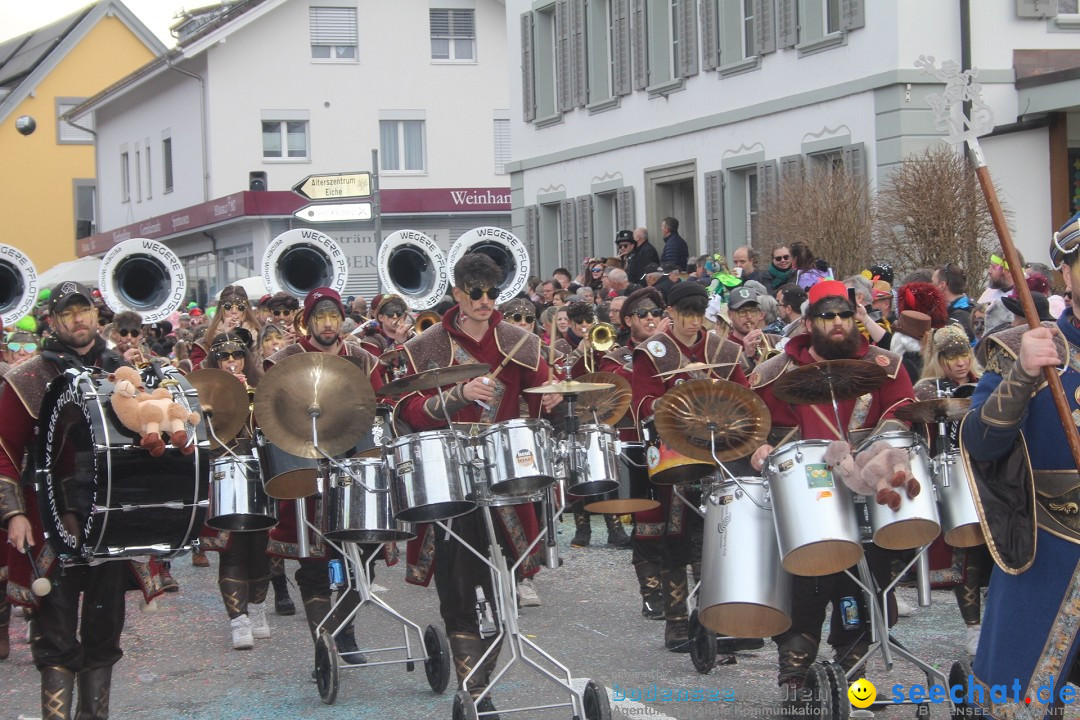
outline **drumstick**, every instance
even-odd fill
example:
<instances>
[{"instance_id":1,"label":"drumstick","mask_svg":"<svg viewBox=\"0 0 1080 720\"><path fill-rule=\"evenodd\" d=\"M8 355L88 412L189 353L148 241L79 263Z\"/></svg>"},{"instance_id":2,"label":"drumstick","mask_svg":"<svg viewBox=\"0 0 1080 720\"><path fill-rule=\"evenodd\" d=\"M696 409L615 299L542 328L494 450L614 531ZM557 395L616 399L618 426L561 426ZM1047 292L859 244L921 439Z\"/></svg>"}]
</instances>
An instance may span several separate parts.
<instances>
[{"instance_id":1,"label":"drumstick","mask_svg":"<svg viewBox=\"0 0 1080 720\"><path fill-rule=\"evenodd\" d=\"M815 405L810 405L810 407L826 425L831 430L836 434L837 438L841 440L846 439L827 416Z\"/></svg>"},{"instance_id":2,"label":"drumstick","mask_svg":"<svg viewBox=\"0 0 1080 720\"><path fill-rule=\"evenodd\" d=\"M34 595L38 597L43 597L49 594L52 588L52 584L50 580L41 576L35 560L24 548L21 552L28 557L34 579L31 585L31 590Z\"/></svg>"},{"instance_id":3,"label":"drumstick","mask_svg":"<svg viewBox=\"0 0 1080 720\"><path fill-rule=\"evenodd\" d=\"M491 374L487 376L489 380L494 380L515 354L530 337L531 333L525 332L509 352L507 353L502 362Z\"/></svg>"},{"instance_id":4,"label":"drumstick","mask_svg":"<svg viewBox=\"0 0 1080 720\"><path fill-rule=\"evenodd\" d=\"M549 382L554 378L554 372L555 364L554 366L555 348L555 335L556 325L553 318L550 332L549 333Z\"/></svg>"},{"instance_id":5,"label":"drumstick","mask_svg":"<svg viewBox=\"0 0 1080 720\"><path fill-rule=\"evenodd\" d=\"M782 439L773 446L779 448L786 444L799 430L798 426L797 426L790 429Z\"/></svg>"}]
</instances>

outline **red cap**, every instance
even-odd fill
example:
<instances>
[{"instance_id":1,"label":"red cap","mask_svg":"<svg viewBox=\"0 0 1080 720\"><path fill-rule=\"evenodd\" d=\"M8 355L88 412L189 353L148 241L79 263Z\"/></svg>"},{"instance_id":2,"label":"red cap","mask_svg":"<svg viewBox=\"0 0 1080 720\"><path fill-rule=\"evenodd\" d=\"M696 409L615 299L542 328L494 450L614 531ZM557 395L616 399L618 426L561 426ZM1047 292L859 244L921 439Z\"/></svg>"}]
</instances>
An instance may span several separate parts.
<instances>
[{"instance_id":1,"label":"red cap","mask_svg":"<svg viewBox=\"0 0 1080 720\"><path fill-rule=\"evenodd\" d=\"M846 285L842 282L834 280L822 280L813 285L808 292L808 299L811 305L827 297L837 296L847 300L848 294Z\"/></svg>"},{"instance_id":2,"label":"red cap","mask_svg":"<svg viewBox=\"0 0 1080 720\"><path fill-rule=\"evenodd\" d=\"M332 289L327 287L320 287L309 292L305 299L303 309L303 320L306 325L309 322L310 316L315 306L321 301L326 300L330 300L334 302L342 316L344 318L346 314L339 293Z\"/></svg>"}]
</instances>

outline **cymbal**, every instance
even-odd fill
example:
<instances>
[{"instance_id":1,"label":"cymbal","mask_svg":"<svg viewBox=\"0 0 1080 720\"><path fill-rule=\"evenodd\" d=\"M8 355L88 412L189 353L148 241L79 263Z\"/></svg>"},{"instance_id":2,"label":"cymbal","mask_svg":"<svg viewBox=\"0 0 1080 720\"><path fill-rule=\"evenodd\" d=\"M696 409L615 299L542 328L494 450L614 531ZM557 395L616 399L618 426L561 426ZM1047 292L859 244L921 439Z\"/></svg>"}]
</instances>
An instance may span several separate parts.
<instances>
[{"instance_id":1,"label":"cymbal","mask_svg":"<svg viewBox=\"0 0 1080 720\"><path fill-rule=\"evenodd\" d=\"M384 365L390 365L400 360L404 362L408 359L404 348L400 348L396 349L390 349L378 356L378 361Z\"/></svg>"},{"instance_id":2,"label":"cymbal","mask_svg":"<svg viewBox=\"0 0 1080 720\"><path fill-rule=\"evenodd\" d=\"M217 368L203 368L190 373L185 377L197 391L200 405L204 414L212 425L213 431L222 442L227 443L236 437L249 418L249 398L244 386L240 381L227 371ZM210 435L210 447L216 449L222 446Z\"/></svg>"},{"instance_id":3,"label":"cymbal","mask_svg":"<svg viewBox=\"0 0 1080 720\"><path fill-rule=\"evenodd\" d=\"M378 390L377 395L403 395L413 392L427 390L454 384L487 374L491 369L490 365L482 363L461 364L443 368L435 368L403 377L385 384Z\"/></svg>"},{"instance_id":4,"label":"cymbal","mask_svg":"<svg viewBox=\"0 0 1080 720\"><path fill-rule=\"evenodd\" d=\"M772 385L775 396L782 401L794 404L813 404L829 402L834 398L839 401L858 397L883 385L888 378L885 368L866 361L851 359L823 361L801 366L783 373Z\"/></svg>"},{"instance_id":5,"label":"cymbal","mask_svg":"<svg viewBox=\"0 0 1080 720\"><path fill-rule=\"evenodd\" d=\"M608 382L600 383L588 383L571 380L530 388L524 390L525 393L536 394L551 394L556 393L566 395L578 395L589 392L604 390L610 390L616 386L612 383Z\"/></svg>"},{"instance_id":6,"label":"cymbal","mask_svg":"<svg viewBox=\"0 0 1080 720\"><path fill-rule=\"evenodd\" d=\"M764 443L771 428L771 416L765 402L754 392L731 381L708 379L687 381L668 391L655 402L654 407L656 429L663 441L675 450L697 460L712 461L711 445L715 437L716 458L724 462L748 456Z\"/></svg>"},{"instance_id":7,"label":"cymbal","mask_svg":"<svg viewBox=\"0 0 1080 720\"><path fill-rule=\"evenodd\" d=\"M361 369L342 357L319 352L308 352L290 356L274 365L261 381L255 394L255 412L260 427L271 442L287 453L305 458L323 457L313 445L312 420L314 414L320 450L330 455L338 455L352 448L371 429L375 403L369 379Z\"/></svg>"},{"instance_id":8,"label":"cymbal","mask_svg":"<svg viewBox=\"0 0 1080 720\"><path fill-rule=\"evenodd\" d=\"M971 398L962 398L944 397L914 403L898 407L894 415L899 419L909 421L927 423L935 423L942 420L953 421L962 419L970 408L971 404Z\"/></svg>"},{"instance_id":9,"label":"cymbal","mask_svg":"<svg viewBox=\"0 0 1080 720\"><path fill-rule=\"evenodd\" d=\"M578 398L575 409L578 419L586 423L597 422L613 426L624 417L631 404L632 394L629 382L623 377L615 373L605 372L593 372L577 378L580 383L613 384L613 389L598 390L585 392Z\"/></svg>"},{"instance_id":10,"label":"cymbal","mask_svg":"<svg viewBox=\"0 0 1080 720\"><path fill-rule=\"evenodd\" d=\"M703 371L727 366L723 364L712 364L697 362L693 362L677 369L657 374L656 377L665 378L676 375L698 371Z\"/></svg>"}]
</instances>

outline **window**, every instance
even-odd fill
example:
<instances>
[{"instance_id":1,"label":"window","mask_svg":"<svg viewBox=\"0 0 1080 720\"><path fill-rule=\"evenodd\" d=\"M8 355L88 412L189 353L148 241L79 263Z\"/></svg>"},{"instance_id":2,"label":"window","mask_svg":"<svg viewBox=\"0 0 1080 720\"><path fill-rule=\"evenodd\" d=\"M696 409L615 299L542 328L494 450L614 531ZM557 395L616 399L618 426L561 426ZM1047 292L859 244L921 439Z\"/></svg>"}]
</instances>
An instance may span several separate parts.
<instances>
[{"instance_id":1,"label":"window","mask_svg":"<svg viewBox=\"0 0 1080 720\"><path fill-rule=\"evenodd\" d=\"M840 0L821 0L824 3L823 10L825 20L824 27L826 34L838 33L841 29L840 14Z\"/></svg>"},{"instance_id":2,"label":"window","mask_svg":"<svg viewBox=\"0 0 1080 720\"><path fill-rule=\"evenodd\" d=\"M510 122L508 118L497 118L493 120L494 126L494 144L495 174L506 174L505 165L511 160L510 131Z\"/></svg>"},{"instance_id":3,"label":"window","mask_svg":"<svg viewBox=\"0 0 1080 720\"><path fill-rule=\"evenodd\" d=\"M172 140L172 138L167 136L162 138L162 155L163 177L163 192L168 193L172 192L174 187L173 180Z\"/></svg>"},{"instance_id":4,"label":"window","mask_svg":"<svg viewBox=\"0 0 1080 720\"><path fill-rule=\"evenodd\" d=\"M425 129L423 120L380 120L380 166L383 171L392 172L426 172L425 151Z\"/></svg>"},{"instance_id":5,"label":"window","mask_svg":"<svg viewBox=\"0 0 1080 720\"><path fill-rule=\"evenodd\" d=\"M121 198L122 202L130 202L130 174L129 155L127 151L123 151L120 157L120 171L121 176L120 180Z\"/></svg>"},{"instance_id":6,"label":"window","mask_svg":"<svg viewBox=\"0 0 1080 720\"><path fill-rule=\"evenodd\" d=\"M612 49L615 45L612 0L594 0L588 4L586 19L586 48L588 68L588 102L595 103L608 99L614 95L615 72L615 61Z\"/></svg>"},{"instance_id":7,"label":"window","mask_svg":"<svg viewBox=\"0 0 1080 720\"><path fill-rule=\"evenodd\" d=\"M75 235L76 239L92 236L96 233L96 187L93 180L83 180L75 179L74 183Z\"/></svg>"},{"instance_id":8,"label":"window","mask_svg":"<svg viewBox=\"0 0 1080 720\"><path fill-rule=\"evenodd\" d=\"M263 120L261 124L262 128L263 158L268 159L280 159L303 160L308 158L308 122L304 120Z\"/></svg>"},{"instance_id":9,"label":"window","mask_svg":"<svg viewBox=\"0 0 1080 720\"><path fill-rule=\"evenodd\" d=\"M312 58L316 60L335 61L357 61L358 54L357 12L355 8L335 7L310 7L309 11L310 25L310 41Z\"/></svg>"},{"instance_id":10,"label":"window","mask_svg":"<svg viewBox=\"0 0 1080 720\"><path fill-rule=\"evenodd\" d=\"M754 4L753 0L742 0L742 58L748 58L755 55L755 48Z\"/></svg>"},{"instance_id":11,"label":"window","mask_svg":"<svg viewBox=\"0 0 1080 720\"><path fill-rule=\"evenodd\" d=\"M94 144L94 116L91 112L76 119L76 121L80 127L76 127L66 121L58 120L58 135L57 139L59 144ZM65 98L56 100L56 112L58 118L78 105L82 100L69 98Z\"/></svg>"},{"instance_id":12,"label":"window","mask_svg":"<svg viewBox=\"0 0 1080 720\"><path fill-rule=\"evenodd\" d=\"M439 61L466 62L475 62L476 55L475 11L470 9L429 9L429 15L431 42L431 59Z\"/></svg>"},{"instance_id":13,"label":"window","mask_svg":"<svg viewBox=\"0 0 1080 720\"><path fill-rule=\"evenodd\" d=\"M536 118L541 119L556 115L557 111L556 101L557 97L556 40L555 6L550 6L535 13L535 40L534 44L535 64L535 96Z\"/></svg>"},{"instance_id":14,"label":"window","mask_svg":"<svg viewBox=\"0 0 1080 720\"><path fill-rule=\"evenodd\" d=\"M745 225L745 234L746 244L753 245L757 237L758 216L760 207L759 200L758 175L756 171L747 171L745 175L745 205L744 209Z\"/></svg>"},{"instance_id":15,"label":"window","mask_svg":"<svg viewBox=\"0 0 1080 720\"><path fill-rule=\"evenodd\" d=\"M150 141L147 137L145 143L146 172L147 186L147 191L146 196L148 200L152 198L152 173Z\"/></svg>"},{"instance_id":16,"label":"window","mask_svg":"<svg viewBox=\"0 0 1080 720\"><path fill-rule=\"evenodd\" d=\"M679 40L677 19L679 0L648 0L646 11L648 42L648 82L650 86L658 85L678 77L675 71L677 66Z\"/></svg>"},{"instance_id":17,"label":"window","mask_svg":"<svg viewBox=\"0 0 1080 720\"><path fill-rule=\"evenodd\" d=\"M136 145L135 152L135 179L136 199L137 203L142 201L142 166L141 151L139 145Z\"/></svg>"}]
</instances>

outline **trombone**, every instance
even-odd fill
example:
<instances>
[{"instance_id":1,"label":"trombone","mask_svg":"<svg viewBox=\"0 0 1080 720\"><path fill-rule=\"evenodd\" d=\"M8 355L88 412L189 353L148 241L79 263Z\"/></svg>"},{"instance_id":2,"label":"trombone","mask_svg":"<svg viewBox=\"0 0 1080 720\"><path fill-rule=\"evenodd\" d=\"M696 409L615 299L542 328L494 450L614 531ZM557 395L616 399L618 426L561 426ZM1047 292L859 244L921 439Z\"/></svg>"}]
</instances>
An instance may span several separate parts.
<instances>
[{"instance_id":1,"label":"trombone","mask_svg":"<svg viewBox=\"0 0 1080 720\"><path fill-rule=\"evenodd\" d=\"M591 326L583 342L588 342L589 346L583 349L585 368L588 373L594 372L593 354L588 350L594 350L600 353L607 353L615 344L616 329L611 323L599 322Z\"/></svg>"}]
</instances>

